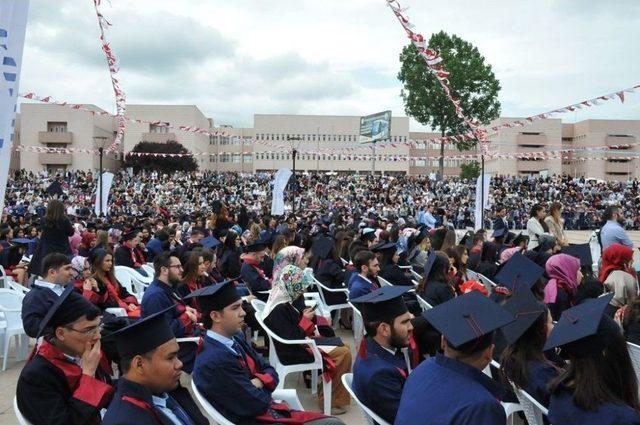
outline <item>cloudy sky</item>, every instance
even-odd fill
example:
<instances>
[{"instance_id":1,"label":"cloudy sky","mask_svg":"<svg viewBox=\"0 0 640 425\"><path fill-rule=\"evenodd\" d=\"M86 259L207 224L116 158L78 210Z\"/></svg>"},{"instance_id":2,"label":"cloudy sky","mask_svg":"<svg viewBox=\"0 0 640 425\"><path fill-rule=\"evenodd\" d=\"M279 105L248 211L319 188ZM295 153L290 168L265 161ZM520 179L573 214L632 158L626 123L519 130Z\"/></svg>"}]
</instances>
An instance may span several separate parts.
<instances>
[{"instance_id":1,"label":"cloudy sky","mask_svg":"<svg viewBox=\"0 0 640 425\"><path fill-rule=\"evenodd\" d=\"M103 12L113 25L107 36L120 60L122 87L131 103L196 104L218 124L253 126L253 113L362 115L386 109L405 116L396 75L399 69L398 55L408 39L383 0L179 0L104 0ZM426 36L441 30L456 34L476 45L492 66L501 86L502 116L528 116L640 83L640 1L636 0L540 0L534 1L512 0L450 0L446 1L402 0L415 27ZM31 0L20 92L31 91L76 103L93 103L113 112L113 97L105 61L99 46L96 19L91 0ZM640 93L629 95L624 105L616 102L563 116L568 121L595 118L640 119ZM412 123L412 131L420 128L417 123Z\"/></svg>"}]
</instances>

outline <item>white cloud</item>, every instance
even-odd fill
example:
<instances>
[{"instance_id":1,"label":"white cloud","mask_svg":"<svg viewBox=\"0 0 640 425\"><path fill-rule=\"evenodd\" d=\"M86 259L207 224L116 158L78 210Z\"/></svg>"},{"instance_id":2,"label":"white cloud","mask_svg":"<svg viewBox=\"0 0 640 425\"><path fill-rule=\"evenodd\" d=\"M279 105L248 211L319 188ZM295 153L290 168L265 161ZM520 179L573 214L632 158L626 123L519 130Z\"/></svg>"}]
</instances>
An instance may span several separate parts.
<instances>
[{"instance_id":1,"label":"white cloud","mask_svg":"<svg viewBox=\"0 0 640 425\"><path fill-rule=\"evenodd\" d=\"M102 4L103 11L113 25L107 34L121 60L121 83L131 103L195 103L218 123L251 126L254 113L362 114L391 108L396 115L405 115L396 74L399 68L398 55L408 39L383 0L280 0L276 2L249 0L184 0L178 4L172 0L124 0ZM535 2L453 0L441 3L403 0L401 5L410 7L408 14L424 36L442 30L454 33L476 45L493 68L502 86L503 115L518 116L537 113L639 83L640 53L634 46L640 38L640 2L633 0L604 3L594 0L542 0ZM20 91L30 90L75 102L91 102L112 111L113 97L98 40L95 15L90 1L66 0L32 0ZM605 118L640 118L640 95L629 95L627 102L593 108L564 119Z\"/></svg>"}]
</instances>

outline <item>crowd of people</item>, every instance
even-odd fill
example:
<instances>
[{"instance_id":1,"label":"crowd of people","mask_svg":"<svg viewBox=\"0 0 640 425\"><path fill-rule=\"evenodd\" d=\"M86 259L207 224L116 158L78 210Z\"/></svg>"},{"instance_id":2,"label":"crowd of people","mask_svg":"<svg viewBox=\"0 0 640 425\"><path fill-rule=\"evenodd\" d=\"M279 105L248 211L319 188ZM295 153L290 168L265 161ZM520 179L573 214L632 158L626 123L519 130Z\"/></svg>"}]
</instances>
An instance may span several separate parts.
<instances>
[{"instance_id":1,"label":"crowd of people","mask_svg":"<svg viewBox=\"0 0 640 425\"><path fill-rule=\"evenodd\" d=\"M454 229L471 225L474 184L457 180L435 182L415 177L299 175L296 214L270 215L270 175L205 174L116 174L106 217L95 217L91 194L96 184L91 173L78 172L38 179L23 172L10 181L0 231L0 263L13 279L30 290L23 299L22 315L25 332L38 341L17 382L17 406L32 424L86 424L101 420L105 424L208 424L190 393L180 385L181 373L189 373L200 395L232 423L340 424L352 401L341 377L353 372L352 386L359 400L390 424L490 424L507 423L500 401L518 401L511 382L549 408L550 423L640 424L637 382L624 341L640 342L640 305L632 244L624 229L637 226L637 182L621 186L560 177L548 179L496 178L492 181L493 208L486 230L468 231L460 238ZM245 337L247 328L265 336L263 325L284 340L314 339L322 358L317 412L299 410L276 398L280 380L269 354L269 338L261 345ZM598 230L599 260L588 245L570 245L563 232L573 226L568 212L591 211L590 227ZM314 362L314 354L308 347L272 342L279 361L286 365ZM142 293L116 276L116 265L151 281ZM353 314L325 314L317 299L331 305L353 303ZM338 327L354 331L356 357L354 364L350 345L335 333ZM493 359L501 365L490 377L483 373ZM312 385L311 373L303 373L306 384Z\"/></svg>"}]
</instances>

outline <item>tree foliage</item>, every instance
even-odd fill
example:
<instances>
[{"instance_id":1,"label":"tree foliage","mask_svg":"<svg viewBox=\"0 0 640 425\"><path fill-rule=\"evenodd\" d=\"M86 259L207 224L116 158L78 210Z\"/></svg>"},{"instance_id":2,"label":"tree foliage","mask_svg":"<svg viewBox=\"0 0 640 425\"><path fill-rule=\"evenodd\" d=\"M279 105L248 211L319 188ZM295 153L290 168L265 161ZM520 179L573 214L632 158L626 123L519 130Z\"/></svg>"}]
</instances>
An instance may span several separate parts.
<instances>
[{"instance_id":1,"label":"tree foliage","mask_svg":"<svg viewBox=\"0 0 640 425\"><path fill-rule=\"evenodd\" d=\"M142 170L149 171L157 171L163 173L172 173L176 171L187 171L185 172L197 171L198 167L197 162L192 155L186 156L176 157L157 155L145 155L141 156L133 155L127 155L123 165L125 168L129 167L133 167L135 173ZM189 152L183 145L175 141L169 141L165 143L159 143L142 141L135 146L132 152L142 152L156 154L188 154Z\"/></svg>"},{"instance_id":2,"label":"tree foliage","mask_svg":"<svg viewBox=\"0 0 640 425\"><path fill-rule=\"evenodd\" d=\"M481 124L487 124L500 115L500 106L498 95L501 87L490 66L475 46L455 35L440 32L431 36L428 47L439 52L443 60L444 67L450 73L449 84L453 95L459 98L465 115ZM414 45L410 44L404 48L400 55L401 69L397 77L403 84L401 95L404 101L406 113L422 124L431 126L432 130L439 129L443 136L470 132L469 128L456 114L454 106L450 102L437 79L420 56ZM457 145L460 150L468 148L473 144Z\"/></svg>"},{"instance_id":3,"label":"tree foliage","mask_svg":"<svg viewBox=\"0 0 640 425\"><path fill-rule=\"evenodd\" d=\"M481 171L479 161L472 161L467 163L461 164L460 168L461 168L460 178L475 181L480 174Z\"/></svg>"}]
</instances>

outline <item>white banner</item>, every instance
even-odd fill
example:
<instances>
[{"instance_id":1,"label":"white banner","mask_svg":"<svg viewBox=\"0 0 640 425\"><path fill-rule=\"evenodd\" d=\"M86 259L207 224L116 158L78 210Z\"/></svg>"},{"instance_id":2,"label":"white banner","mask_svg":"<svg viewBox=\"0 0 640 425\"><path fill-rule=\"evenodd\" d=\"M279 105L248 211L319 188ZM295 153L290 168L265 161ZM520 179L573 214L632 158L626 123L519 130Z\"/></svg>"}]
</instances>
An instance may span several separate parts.
<instances>
[{"instance_id":1,"label":"white banner","mask_svg":"<svg viewBox=\"0 0 640 425\"><path fill-rule=\"evenodd\" d=\"M292 174L291 170L285 168L281 168L276 174L273 183L272 198L271 215L284 215L284 190Z\"/></svg>"},{"instance_id":2,"label":"white banner","mask_svg":"<svg viewBox=\"0 0 640 425\"><path fill-rule=\"evenodd\" d=\"M103 209L103 213L105 216L108 215L108 198L111 186L114 178L114 174L109 172L104 172L103 175L102 201ZM94 210L96 215L99 216L100 214L100 199L97 195L100 188L100 177L97 182L96 190L95 205Z\"/></svg>"},{"instance_id":3,"label":"white banner","mask_svg":"<svg viewBox=\"0 0 640 425\"><path fill-rule=\"evenodd\" d=\"M29 0L1 0L0 5L0 137L0 211L4 211L4 200L12 151L20 74L27 20Z\"/></svg>"},{"instance_id":4,"label":"white banner","mask_svg":"<svg viewBox=\"0 0 640 425\"><path fill-rule=\"evenodd\" d=\"M482 222L482 210L480 205L482 201L481 197L482 189L482 183L481 176L478 176L476 186L475 211L475 230L482 229L484 226ZM483 206L485 210L489 209L489 191L491 174L484 174L484 206Z\"/></svg>"}]
</instances>

